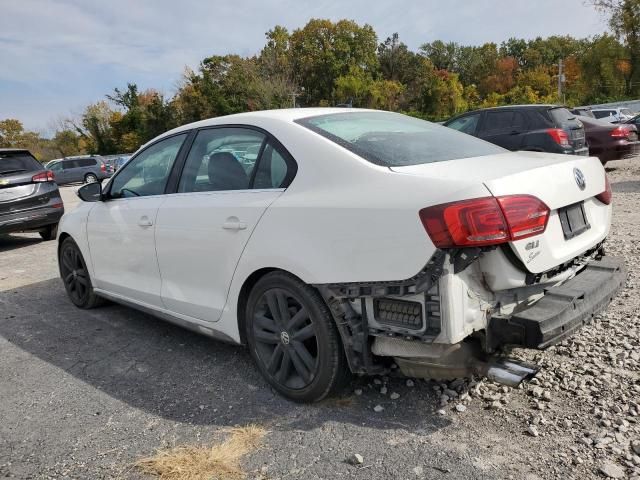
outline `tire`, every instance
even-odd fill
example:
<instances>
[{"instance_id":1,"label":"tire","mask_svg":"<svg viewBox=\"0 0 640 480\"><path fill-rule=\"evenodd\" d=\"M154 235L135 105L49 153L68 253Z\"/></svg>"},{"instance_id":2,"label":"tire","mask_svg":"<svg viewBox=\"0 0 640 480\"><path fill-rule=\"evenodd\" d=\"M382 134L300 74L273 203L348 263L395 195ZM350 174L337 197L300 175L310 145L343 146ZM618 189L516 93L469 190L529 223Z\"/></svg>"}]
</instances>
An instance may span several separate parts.
<instances>
[{"instance_id":1,"label":"tire","mask_svg":"<svg viewBox=\"0 0 640 480\"><path fill-rule=\"evenodd\" d=\"M94 308L104 303L103 299L94 293L90 276L83 257L77 245L70 236L63 241L59 250L58 259L60 274L64 284L66 292L73 304L82 309L89 309Z\"/></svg>"},{"instance_id":2,"label":"tire","mask_svg":"<svg viewBox=\"0 0 640 480\"><path fill-rule=\"evenodd\" d=\"M39 233L41 237L44 241L51 241L56 239L57 235L58 223L47 226L43 231L42 229Z\"/></svg>"},{"instance_id":3,"label":"tire","mask_svg":"<svg viewBox=\"0 0 640 480\"><path fill-rule=\"evenodd\" d=\"M257 282L251 291L246 304L246 336L252 356L262 374L272 387L285 397L297 402L316 402L339 391L351 376L340 337L329 309L316 290L286 272L274 272L266 275Z\"/></svg>"},{"instance_id":4,"label":"tire","mask_svg":"<svg viewBox=\"0 0 640 480\"><path fill-rule=\"evenodd\" d=\"M94 183L98 182L98 178L95 174L91 173L87 174L86 174L84 178L84 183Z\"/></svg>"}]
</instances>

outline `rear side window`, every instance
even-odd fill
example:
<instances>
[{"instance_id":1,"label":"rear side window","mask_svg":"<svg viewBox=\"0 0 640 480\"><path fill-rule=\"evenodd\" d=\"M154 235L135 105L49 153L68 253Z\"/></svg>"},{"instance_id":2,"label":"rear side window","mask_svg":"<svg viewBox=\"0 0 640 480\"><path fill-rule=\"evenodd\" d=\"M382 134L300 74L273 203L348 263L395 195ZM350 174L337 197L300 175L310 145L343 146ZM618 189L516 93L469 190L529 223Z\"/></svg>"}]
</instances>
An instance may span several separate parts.
<instances>
[{"instance_id":1,"label":"rear side window","mask_svg":"<svg viewBox=\"0 0 640 480\"><path fill-rule=\"evenodd\" d=\"M78 158L77 163L79 167L86 167L95 166L97 162L96 161L95 159L90 158L86 158L84 159L79 159Z\"/></svg>"},{"instance_id":2,"label":"rear side window","mask_svg":"<svg viewBox=\"0 0 640 480\"><path fill-rule=\"evenodd\" d=\"M319 134L376 165L389 167L413 165L504 153L504 149L449 128L404 115L388 112L345 112L311 117L296 120L297 123Z\"/></svg>"},{"instance_id":3,"label":"rear side window","mask_svg":"<svg viewBox=\"0 0 640 480\"><path fill-rule=\"evenodd\" d=\"M486 113L486 117L484 123L483 133L491 134L525 130L526 122L525 116L521 112L512 110L505 110L503 111L490 111Z\"/></svg>"},{"instance_id":4,"label":"rear side window","mask_svg":"<svg viewBox=\"0 0 640 480\"><path fill-rule=\"evenodd\" d=\"M605 118L611 116L615 114L615 111L607 110L601 110L597 111L592 111L595 116L595 118L600 119Z\"/></svg>"},{"instance_id":5,"label":"rear side window","mask_svg":"<svg viewBox=\"0 0 640 480\"><path fill-rule=\"evenodd\" d=\"M255 176L253 188L258 189L285 188L288 186L295 175L296 167L294 163L288 161L286 156L276 147L269 142L266 146L260 159L258 167Z\"/></svg>"},{"instance_id":6,"label":"rear side window","mask_svg":"<svg viewBox=\"0 0 640 480\"><path fill-rule=\"evenodd\" d=\"M566 108L554 108L549 110L549 113L555 123L561 125L569 121L575 121L575 115Z\"/></svg>"},{"instance_id":7,"label":"rear side window","mask_svg":"<svg viewBox=\"0 0 640 480\"><path fill-rule=\"evenodd\" d=\"M6 175L14 173L18 173L42 170L43 168L42 164L35 159L29 152L0 152L0 175Z\"/></svg>"},{"instance_id":8,"label":"rear side window","mask_svg":"<svg viewBox=\"0 0 640 480\"><path fill-rule=\"evenodd\" d=\"M264 134L250 129L233 127L207 129L199 131L195 139L188 156L179 182L178 193L239 190L249 189L253 171L266 138Z\"/></svg>"}]
</instances>

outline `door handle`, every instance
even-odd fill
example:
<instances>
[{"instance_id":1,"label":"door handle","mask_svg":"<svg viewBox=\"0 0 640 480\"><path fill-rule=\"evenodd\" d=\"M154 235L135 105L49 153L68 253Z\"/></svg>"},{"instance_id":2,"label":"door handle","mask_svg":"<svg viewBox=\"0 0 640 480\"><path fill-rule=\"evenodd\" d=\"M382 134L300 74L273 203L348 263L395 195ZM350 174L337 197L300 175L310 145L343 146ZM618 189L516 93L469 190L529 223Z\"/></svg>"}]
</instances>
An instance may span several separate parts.
<instances>
[{"instance_id":1,"label":"door handle","mask_svg":"<svg viewBox=\"0 0 640 480\"><path fill-rule=\"evenodd\" d=\"M138 224L139 226L144 227L149 227L153 225L153 223L147 216L143 216L139 219Z\"/></svg>"},{"instance_id":2,"label":"door handle","mask_svg":"<svg viewBox=\"0 0 640 480\"><path fill-rule=\"evenodd\" d=\"M236 217L230 217L222 224L222 228L228 230L243 230L247 228L247 224L244 222L239 221Z\"/></svg>"}]
</instances>

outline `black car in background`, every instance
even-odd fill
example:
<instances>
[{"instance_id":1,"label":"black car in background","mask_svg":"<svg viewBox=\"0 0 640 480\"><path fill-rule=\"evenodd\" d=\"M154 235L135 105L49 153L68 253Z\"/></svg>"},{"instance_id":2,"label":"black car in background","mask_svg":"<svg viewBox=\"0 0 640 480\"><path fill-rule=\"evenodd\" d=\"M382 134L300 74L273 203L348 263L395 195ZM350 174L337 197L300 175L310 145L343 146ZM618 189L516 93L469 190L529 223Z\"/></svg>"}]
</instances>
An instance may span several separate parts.
<instances>
[{"instance_id":1,"label":"black car in background","mask_svg":"<svg viewBox=\"0 0 640 480\"><path fill-rule=\"evenodd\" d=\"M24 231L38 231L44 240L54 240L56 236L58 223L64 212L63 204L58 187L54 180L54 174L34 158L28 150L16 149L0 149L0 234Z\"/></svg>"},{"instance_id":2,"label":"black car in background","mask_svg":"<svg viewBox=\"0 0 640 480\"><path fill-rule=\"evenodd\" d=\"M498 107L478 110L457 116L444 123L445 126L470 134L513 151L520 150L579 155L589 155L589 150L587 144L583 125L566 107L554 105L519 105L515 106Z\"/></svg>"}]
</instances>

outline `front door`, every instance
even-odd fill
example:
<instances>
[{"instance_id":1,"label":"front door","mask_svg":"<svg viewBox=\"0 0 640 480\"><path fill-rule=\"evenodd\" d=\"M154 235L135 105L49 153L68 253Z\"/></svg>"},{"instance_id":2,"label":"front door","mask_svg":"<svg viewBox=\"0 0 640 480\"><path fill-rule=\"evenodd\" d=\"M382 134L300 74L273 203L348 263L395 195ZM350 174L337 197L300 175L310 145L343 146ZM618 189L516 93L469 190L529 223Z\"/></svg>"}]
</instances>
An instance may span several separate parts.
<instances>
[{"instance_id":1,"label":"front door","mask_svg":"<svg viewBox=\"0 0 640 480\"><path fill-rule=\"evenodd\" d=\"M165 199L165 190L170 173L180 148L186 137L186 133L164 139L146 148L127 164L113 179L105 193L106 199L96 203L89 213L87 232L94 272L95 287L115 295L146 305L163 308L160 296L160 278L155 248L155 232L158 209Z\"/></svg>"},{"instance_id":2,"label":"front door","mask_svg":"<svg viewBox=\"0 0 640 480\"><path fill-rule=\"evenodd\" d=\"M169 195L161 207L157 218L156 245L162 281L162 300L167 309L179 314L206 321L216 321L220 318L235 269L245 246L265 210L284 190L290 180L292 161L281 148L267 140L266 134L254 130L235 126L200 130L186 160L178 186L178 193Z\"/></svg>"}]
</instances>

